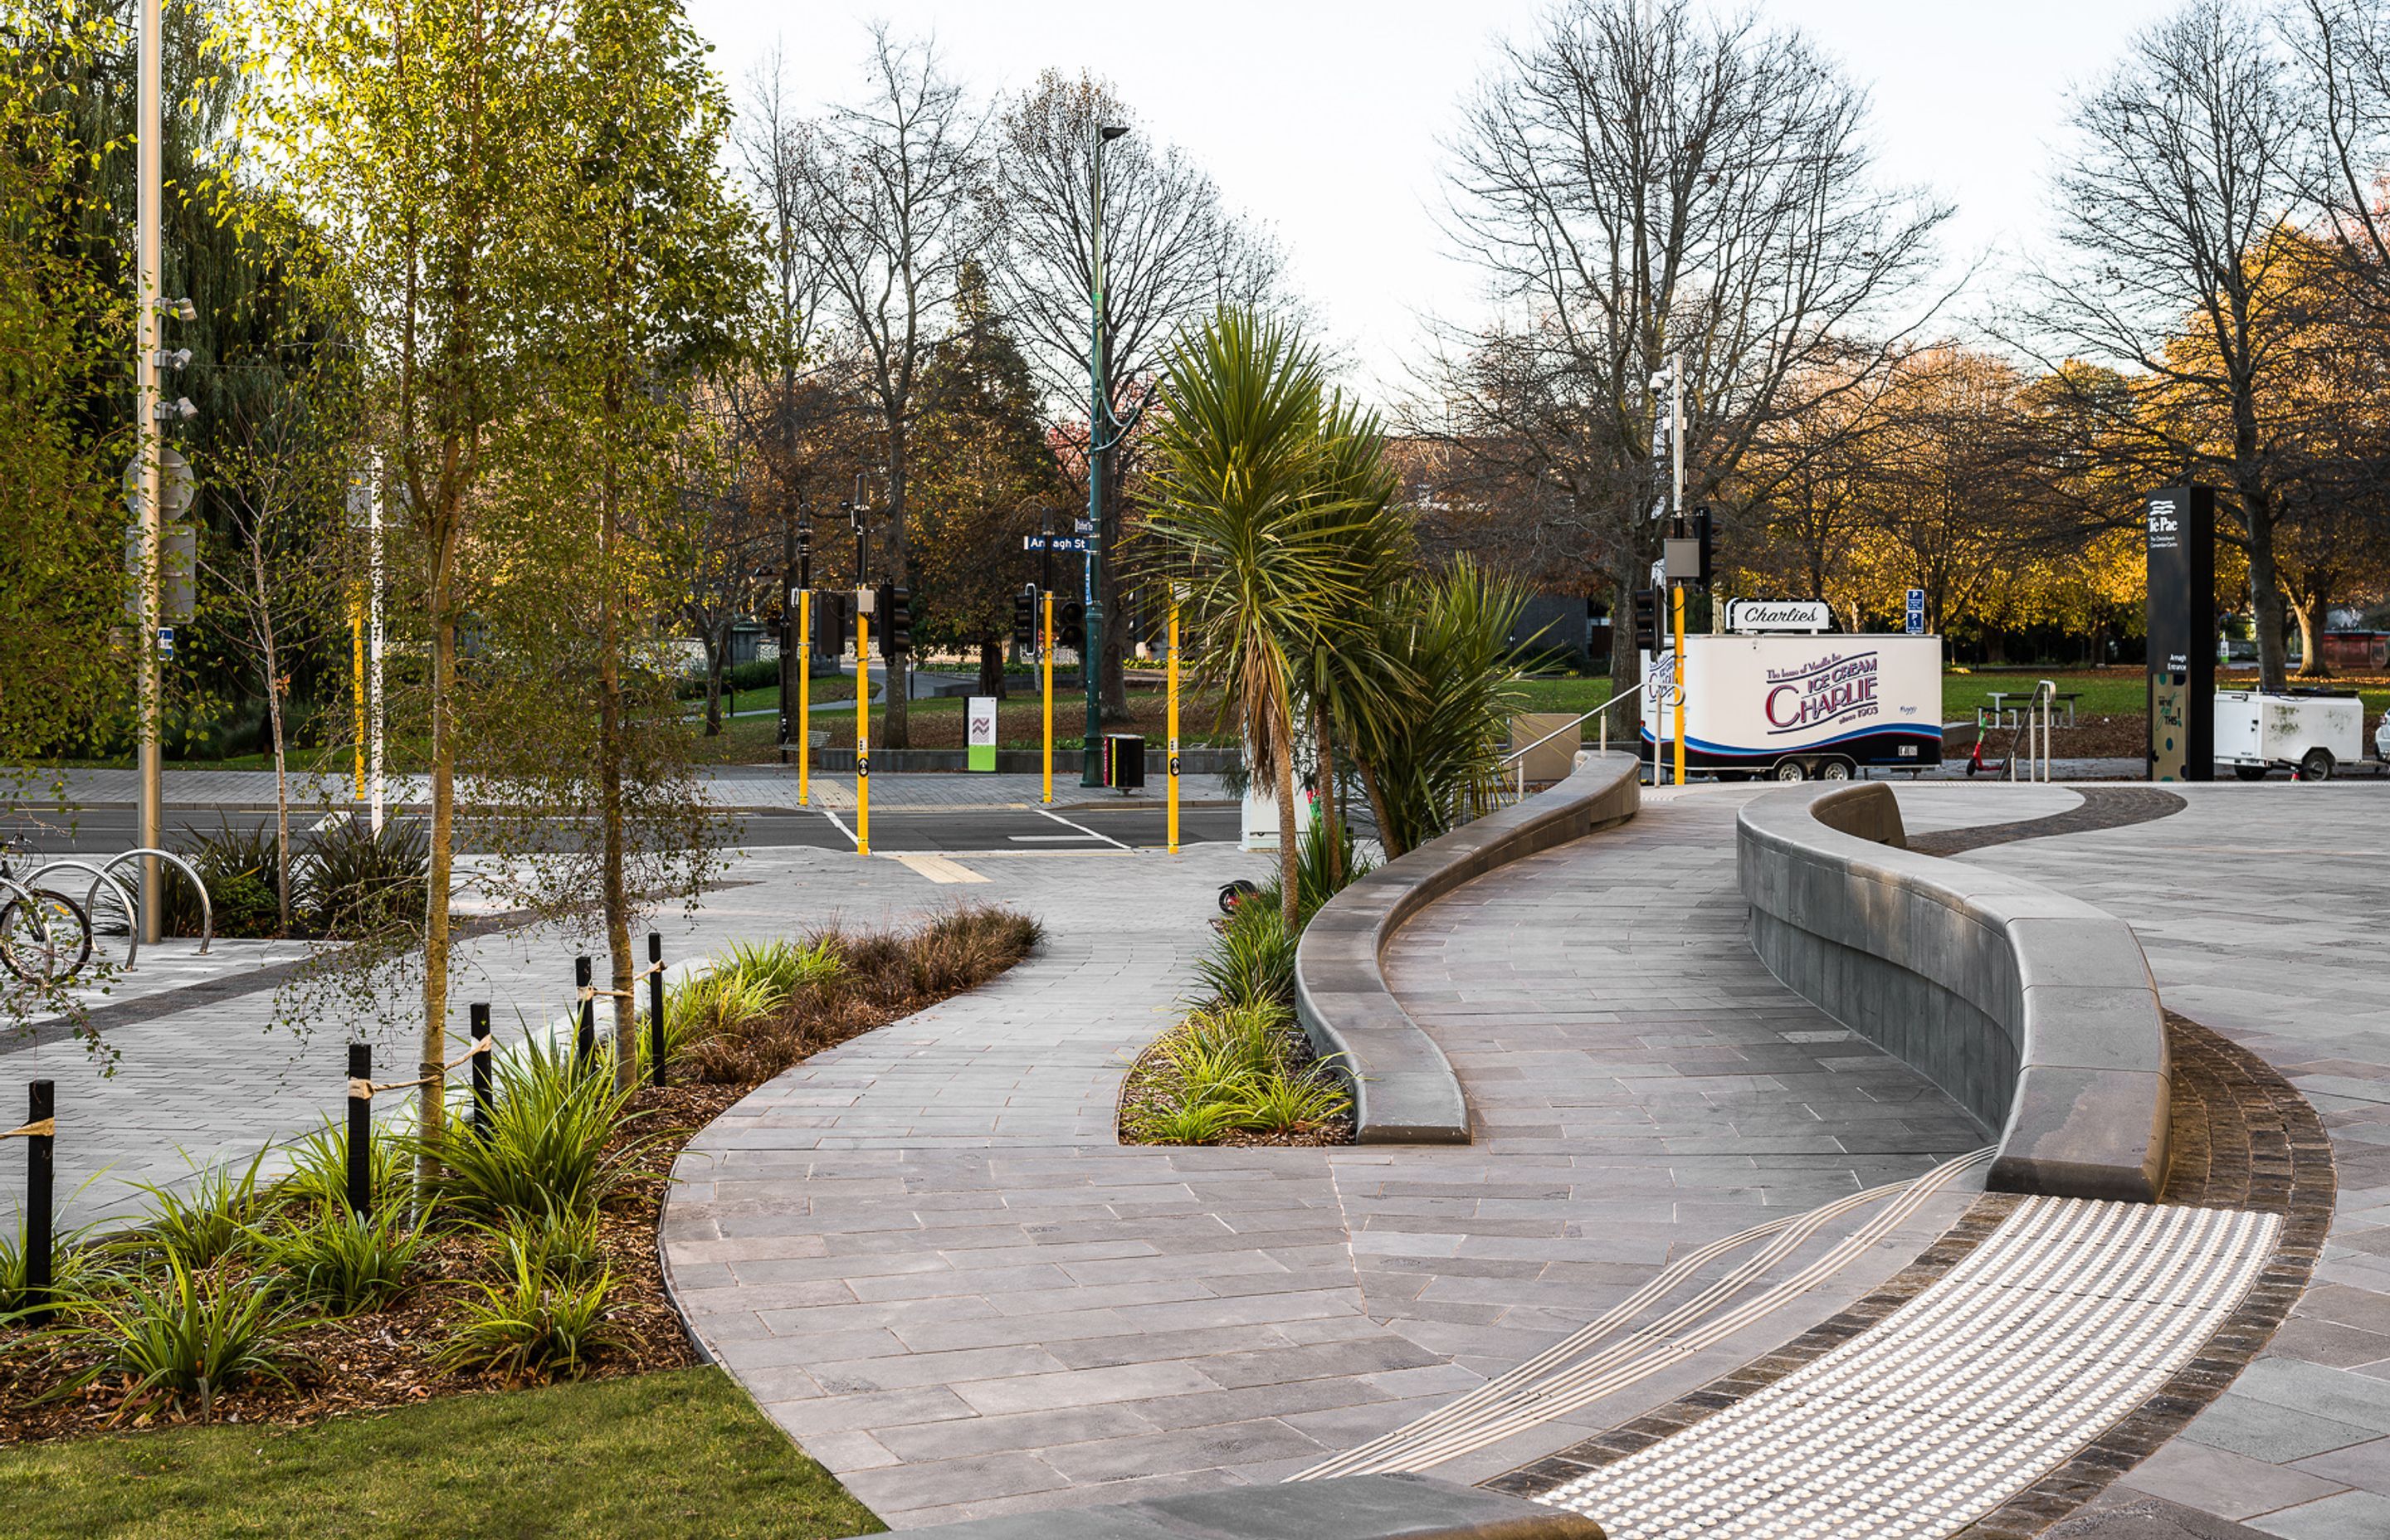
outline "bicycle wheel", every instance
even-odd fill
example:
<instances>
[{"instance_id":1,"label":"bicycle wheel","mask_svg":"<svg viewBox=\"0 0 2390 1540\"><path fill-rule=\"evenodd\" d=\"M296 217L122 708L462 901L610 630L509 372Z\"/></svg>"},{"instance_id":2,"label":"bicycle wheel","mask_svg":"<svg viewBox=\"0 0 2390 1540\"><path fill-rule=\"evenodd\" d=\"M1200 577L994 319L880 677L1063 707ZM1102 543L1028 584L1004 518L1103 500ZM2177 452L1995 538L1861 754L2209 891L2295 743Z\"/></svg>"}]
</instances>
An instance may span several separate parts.
<instances>
[{"instance_id":1,"label":"bicycle wheel","mask_svg":"<svg viewBox=\"0 0 2390 1540\"><path fill-rule=\"evenodd\" d=\"M67 895L45 890L34 890L31 905L22 896L11 897L0 909L0 965L17 978L40 985L69 980L89 961L92 941L91 926L83 907Z\"/></svg>"}]
</instances>

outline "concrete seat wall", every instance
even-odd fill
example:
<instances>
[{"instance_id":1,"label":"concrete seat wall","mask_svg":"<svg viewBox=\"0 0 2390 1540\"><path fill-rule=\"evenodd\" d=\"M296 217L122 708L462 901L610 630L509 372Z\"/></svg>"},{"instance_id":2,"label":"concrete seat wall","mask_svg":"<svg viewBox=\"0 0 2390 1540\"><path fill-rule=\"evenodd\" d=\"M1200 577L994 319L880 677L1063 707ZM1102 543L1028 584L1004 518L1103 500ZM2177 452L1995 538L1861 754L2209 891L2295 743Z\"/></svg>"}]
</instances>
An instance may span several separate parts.
<instances>
[{"instance_id":1,"label":"concrete seat wall","mask_svg":"<svg viewBox=\"0 0 2390 1540\"><path fill-rule=\"evenodd\" d=\"M1788 789L1754 798L1738 817L1738 868L1754 949L1775 975L1794 991L1924 1074L1998 1136L1999 1150L1988 1180L1994 1189L2083 1198L2154 1200L2167 1168L2170 1074L2162 1010L2146 959L2128 925L2101 910L2019 878L1908 851L1895 797L1885 784Z\"/></svg>"},{"instance_id":2,"label":"concrete seat wall","mask_svg":"<svg viewBox=\"0 0 2390 1540\"><path fill-rule=\"evenodd\" d=\"M1353 883L1324 905L1308 924L1298 945L1295 969L1297 1015L1317 1051L1342 1075L1354 1097L1358 1142L1468 1142L1469 1111L1457 1077L1442 1051L1389 992L1381 967L1382 953L1405 921L1427 905L1488 871L1632 817L1640 806L1636 757L1623 753L1593 756L1561 783L1410 851Z\"/></svg>"}]
</instances>

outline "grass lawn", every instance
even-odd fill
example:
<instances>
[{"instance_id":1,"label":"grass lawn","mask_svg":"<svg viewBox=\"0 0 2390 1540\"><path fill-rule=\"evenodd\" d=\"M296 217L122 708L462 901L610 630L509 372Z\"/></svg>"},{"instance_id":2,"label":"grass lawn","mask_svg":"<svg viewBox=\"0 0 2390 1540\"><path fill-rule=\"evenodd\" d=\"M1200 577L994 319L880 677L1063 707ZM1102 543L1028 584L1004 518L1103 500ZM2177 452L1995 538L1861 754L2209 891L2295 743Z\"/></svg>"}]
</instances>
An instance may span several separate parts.
<instances>
[{"instance_id":1,"label":"grass lawn","mask_svg":"<svg viewBox=\"0 0 2390 1540\"><path fill-rule=\"evenodd\" d=\"M395 1413L346 1417L302 1429L214 1426L22 1446L0 1452L0 1506L8 1534L60 1540L208 1540L237 1536L341 1535L346 1540L494 1540L549 1536L675 1540L695 1534L740 1540L813 1540L882 1531L883 1526L816 1463L797 1449L723 1372L708 1367L508 1393L443 1398Z\"/></svg>"}]
</instances>

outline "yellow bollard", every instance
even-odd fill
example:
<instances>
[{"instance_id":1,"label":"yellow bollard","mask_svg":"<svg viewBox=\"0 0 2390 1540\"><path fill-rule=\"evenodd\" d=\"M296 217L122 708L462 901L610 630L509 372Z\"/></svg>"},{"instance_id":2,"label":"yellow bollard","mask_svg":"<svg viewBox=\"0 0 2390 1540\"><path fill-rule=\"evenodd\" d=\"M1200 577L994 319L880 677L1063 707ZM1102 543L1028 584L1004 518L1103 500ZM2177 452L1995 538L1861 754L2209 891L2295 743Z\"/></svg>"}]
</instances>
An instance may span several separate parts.
<instances>
[{"instance_id":1,"label":"yellow bollard","mask_svg":"<svg viewBox=\"0 0 2390 1540\"><path fill-rule=\"evenodd\" d=\"M798 736L800 753L800 804L809 806L809 758L810 738L809 693L810 663L809 589L800 589L798 595L797 666L799 701L794 728Z\"/></svg>"},{"instance_id":2,"label":"yellow bollard","mask_svg":"<svg viewBox=\"0 0 2390 1540\"><path fill-rule=\"evenodd\" d=\"M856 608L856 637L857 656L856 683L856 780L858 855L868 856L868 739L867 638L868 618L859 601Z\"/></svg>"},{"instance_id":3,"label":"yellow bollard","mask_svg":"<svg viewBox=\"0 0 2390 1540\"><path fill-rule=\"evenodd\" d=\"M1044 670L1043 687L1043 802L1052 804L1053 756L1053 596L1049 590L1042 594L1043 617L1042 629Z\"/></svg>"},{"instance_id":4,"label":"yellow bollard","mask_svg":"<svg viewBox=\"0 0 2390 1540\"><path fill-rule=\"evenodd\" d=\"M1170 854L1179 853L1179 794L1180 751L1178 710L1179 702L1179 610L1175 599L1170 609L1166 679L1167 719L1166 727L1167 755L1167 848Z\"/></svg>"},{"instance_id":5,"label":"yellow bollard","mask_svg":"<svg viewBox=\"0 0 2390 1540\"><path fill-rule=\"evenodd\" d=\"M1685 740L1685 598L1682 585L1671 584L1673 617L1675 703L1674 708L1675 784L1679 787L1685 785L1687 770L1687 748Z\"/></svg>"}]
</instances>

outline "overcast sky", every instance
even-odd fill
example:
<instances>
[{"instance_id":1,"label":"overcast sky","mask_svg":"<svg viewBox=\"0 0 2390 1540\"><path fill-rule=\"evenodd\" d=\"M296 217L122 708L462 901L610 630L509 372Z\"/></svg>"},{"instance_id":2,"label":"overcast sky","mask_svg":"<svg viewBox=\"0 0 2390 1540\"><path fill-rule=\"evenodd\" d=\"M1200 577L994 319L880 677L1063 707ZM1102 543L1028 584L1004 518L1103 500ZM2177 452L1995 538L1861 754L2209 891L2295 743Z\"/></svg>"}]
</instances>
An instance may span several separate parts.
<instances>
[{"instance_id":1,"label":"overcast sky","mask_svg":"<svg viewBox=\"0 0 2390 1540\"><path fill-rule=\"evenodd\" d=\"M1042 69L1089 70L1114 82L1155 135L1186 147L1209 169L1231 203L1277 231L1291 260L1294 279L1329 327L1380 385L1399 384L1403 360L1418 352L1420 313L1466 317L1479 305L1477 276L1449 252L1435 222L1446 135L1461 96L1489 67L1497 36L1527 32L1542 0L1214 0L1198 6L1077 0L688 1L695 24L718 45L717 62L738 94L759 58L778 43L798 100L825 100L860 91L867 19L883 17L904 32L934 32L951 69L980 92L1020 89ZM2062 140L2066 89L2101 72L2134 30L2172 8L2157 0L1774 0L1758 7L1767 19L1803 28L1872 93L1880 159L1892 180L1925 184L1958 208L1946 242L1956 263L1988 251L2013 254L2041 241L2049 150Z\"/></svg>"}]
</instances>

